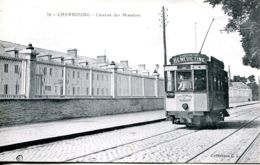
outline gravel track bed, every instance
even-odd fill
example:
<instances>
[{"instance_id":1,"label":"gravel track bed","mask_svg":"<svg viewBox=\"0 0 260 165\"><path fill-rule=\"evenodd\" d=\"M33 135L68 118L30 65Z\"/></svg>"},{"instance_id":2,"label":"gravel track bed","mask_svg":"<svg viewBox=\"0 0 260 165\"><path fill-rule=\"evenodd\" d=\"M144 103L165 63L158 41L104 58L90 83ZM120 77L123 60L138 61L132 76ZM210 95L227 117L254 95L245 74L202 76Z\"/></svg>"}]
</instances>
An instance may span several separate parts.
<instances>
[{"instance_id":1,"label":"gravel track bed","mask_svg":"<svg viewBox=\"0 0 260 165\"><path fill-rule=\"evenodd\" d=\"M161 133L172 131L183 126L179 125L172 125L168 122L161 122L159 123L151 124L135 127L124 129L117 130L109 132L86 136L80 137L73 139L64 140L56 142L19 149L0 153L0 161L16 161L16 157L19 155L23 155L23 161L50 161L54 162L59 161L64 161L103 150L132 142L138 140L157 135Z\"/></svg>"},{"instance_id":2,"label":"gravel track bed","mask_svg":"<svg viewBox=\"0 0 260 165\"><path fill-rule=\"evenodd\" d=\"M250 145L255 139L259 134L260 132L259 125L260 127L260 116L257 117L259 118L257 118L243 128L236 132L231 136L215 146L211 148L206 152L200 155L191 161L189 162L194 163L208 163L212 162L217 163L237 163L237 162L247 149ZM255 152L254 154L251 155L255 155Z\"/></svg>"},{"instance_id":3,"label":"gravel track bed","mask_svg":"<svg viewBox=\"0 0 260 165\"><path fill-rule=\"evenodd\" d=\"M118 162L139 162L144 163L142 162L155 163L153 162L160 163L184 163L188 161L192 158L203 152L231 134L235 132L243 126L247 124L249 120L254 119L255 115L260 115L258 111L258 113L254 111L253 112L245 114L236 118L231 119L226 123L222 123L218 129L212 130L202 130L197 132L193 134L188 135L176 140L156 146L148 150L145 150L125 158L117 161Z\"/></svg>"},{"instance_id":4,"label":"gravel track bed","mask_svg":"<svg viewBox=\"0 0 260 165\"><path fill-rule=\"evenodd\" d=\"M183 136L196 132L196 130L180 129L171 132L160 135L143 140L139 140L139 141L128 144L111 149L105 151L79 158L80 159L75 159L72 161L87 162L112 162L122 158L122 157L126 157L143 150L146 150L153 147L163 143L167 143L168 142L182 137Z\"/></svg>"},{"instance_id":5,"label":"gravel track bed","mask_svg":"<svg viewBox=\"0 0 260 165\"><path fill-rule=\"evenodd\" d=\"M260 133L259 133L251 145L249 146L244 154L237 162L238 163L259 163L260 161Z\"/></svg>"}]
</instances>

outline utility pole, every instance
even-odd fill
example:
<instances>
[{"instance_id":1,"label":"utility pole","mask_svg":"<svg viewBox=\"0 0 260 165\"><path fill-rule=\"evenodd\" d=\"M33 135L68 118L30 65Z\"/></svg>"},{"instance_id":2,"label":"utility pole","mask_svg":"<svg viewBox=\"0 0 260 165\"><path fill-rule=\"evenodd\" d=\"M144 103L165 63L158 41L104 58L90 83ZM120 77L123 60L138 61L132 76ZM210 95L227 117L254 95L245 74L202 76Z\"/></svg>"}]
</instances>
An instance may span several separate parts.
<instances>
[{"instance_id":1,"label":"utility pole","mask_svg":"<svg viewBox=\"0 0 260 165\"><path fill-rule=\"evenodd\" d=\"M161 12L162 21L160 18L159 20L161 21L162 27L161 25L159 26L163 28L163 42L164 58L164 66L168 65L167 64L167 54L166 39L166 27L168 22L167 19L167 15L165 15L165 14L167 10L168 9L163 8L165 7L163 5ZM165 91L167 91L167 74L168 73L164 72Z\"/></svg>"},{"instance_id":2,"label":"utility pole","mask_svg":"<svg viewBox=\"0 0 260 165\"><path fill-rule=\"evenodd\" d=\"M162 10L162 21L163 35L163 42L164 56L164 64L166 67L167 63L167 54L166 39L166 19L167 19L165 15L165 9L163 5Z\"/></svg>"}]
</instances>

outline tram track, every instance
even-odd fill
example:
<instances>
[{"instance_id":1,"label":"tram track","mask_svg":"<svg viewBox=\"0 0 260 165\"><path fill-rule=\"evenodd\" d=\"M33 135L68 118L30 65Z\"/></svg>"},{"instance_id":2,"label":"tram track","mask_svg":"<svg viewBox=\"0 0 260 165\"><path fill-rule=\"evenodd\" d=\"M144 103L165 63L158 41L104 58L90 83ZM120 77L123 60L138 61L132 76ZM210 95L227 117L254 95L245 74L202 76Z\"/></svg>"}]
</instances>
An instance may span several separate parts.
<instances>
[{"instance_id":1,"label":"tram track","mask_svg":"<svg viewBox=\"0 0 260 165\"><path fill-rule=\"evenodd\" d=\"M226 136L218 141L218 142L215 143L201 152L197 154L191 158L185 161L180 161L183 163L189 163L198 156L212 148L220 143L234 134L250 124L251 123L260 117L260 115L256 117L252 120L241 125L240 128L237 129ZM205 130L200 130L195 132L194 133L194 134L198 133L202 131L203 131ZM195 163L199 163L197 162L192 162ZM123 162L125 161L121 161L119 162ZM243 115L242 113L240 116ZM249 111L248 113L250 113ZM188 134L187 136L189 136ZM121 159L123 159L122 157ZM168 161L167 163L169 163ZM171 161L170 163L172 163Z\"/></svg>"},{"instance_id":2,"label":"tram track","mask_svg":"<svg viewBox=\"0 0 260 165\"><path fill-rule=\"evenodd\" d=\"M92 153L75 158L73 158L65 161L74 161L93 162L116 162L135 154L136 154L143 151L148 150L154 147L171 142L178 139L182 138L186 136L189 136L198 132L202 131L204 130L188 130L191 131L191 132L166 140L162 142L156 143L156 142L151 145L148 147L140 148L130 153L127 153L116 158L108 160L103 161L95 158L97 154L98 155L103 155L101 154L109 151L114 150L115 150L121 147L125 147L131 145L135 145L135 143L143 142L144 141L152 138L161 136L164 134L175 133L179 133L175 131L177 131L181 129L181 128L171 131L168 131L164 133L158 134L154 136L145 138L146 139L142 139L130 142L126 144L122 144L122 145L111 148L108 148L104 150L95 152L96 153ZM214 144L214 146L231 136L236 132L238 131L250 123L246 122L248 123L245 123L238 129L234 131L226 137L225 138L220 140L217 144ZM234 117L231 118L233 118L244 115L248 113L252 113L252 110L254 113L255 109L253 107L252 109L244 113L238 115ZM101 157L103 156L98 156Z\"/></svg>"},{"instance_id":3,"label":"tram track","mask_svg":"<svg viewBox=\"0 0 260 165\"><path fill-rule=\"evenodd\" d=\"M189 163L190 162L202 154L206 152L222 142L233 135L234 134L239 131L245 127L249 125L254 121L259 118L260 118L260 115L259 115L249 122L242 125L241 126L241 127L237 129L233 132L229 134L225 137L220 140L216 143L212 145L203 151L199 153L185 162L185 163ZM253 143L256 139L256 137L253 141L247 148L239 158L236 162L237 164L237 162L243 155L247 150Z\"/></svg>"},{"instance_id":4,"label":"tram track","mask_svg":"<svg viewBox=\"0 0 260 165\"><path fill-rule=\"evenodd\" d=\"M92 153L80 156L66 160L66 162L75 160L76 159L77 159L93 155L99 153L107 151L113 149L127 145L142 141L156 137L161 136L165 134L172 133L182 128L177 128L174 130L168 131L155 135L141 139L129 142L130 143L127 143L113 147L102 150L97 151ZM175 139L179 138L188 134L195 133L193 132L189 133L188 133L176 138ZM171 140L167 140L169 141L173 140L172 138ZM153 146L149 147L150 148ZM147 149L146 147L145 149Z\"/></svg>"},{"instance_id":5,"label":"tram track","mask_svg":"<svg viewBox=\"0 0 260 165\"><path fill-rule=\"evenodd\" d=\"M244 156L248 153L249 150L260 136L260 132L259 132L254 139L250 144L245 150L239 157L235 163L242 163L244 162L240 162Z\"/></svg>"},{"instance_id":6,"label":"tram track","mask_svg":"<svg viewBox=\"0 0 260 165\"><path fill-rule=\"evenodd\" d=\"M231 116L232 115L237 114L241 115L239 114L244 114L249 112L247 111L253 110L259 107L252 107L248 108L245 112L244 107L243 108L241 107L238 108L242 108L242 110L233 109L232 107L232 109L228 109L228 111L230 115L231 117L228 118L237 117L235 116Z\"/></svg>"},{"instance_id":7,"label":"tram track","mask_svg":"<svg viewBox=\"0 0 260 165\"><path fill-rule=\"evenodd\" d=\"M142 139L134 141L124 144L115 147L104 149L106 150L99 151L85 155L75 158L73 158L65 161L67 162L72 161L76 161L74 160L82 158L87 159L83 157L89 157L94 156L95 158L95 154L100 154L100 153L115 149L117 148L124 147L127 145L136 144L134 143L142 142L142 144L144 140L150 140L152 138L161 136L169 133L172 133L170 134L177 133L175 132L181 129L175 129L177 130L173 130L166 133L158 134L154 136L145 138L146 139ZM184 134L167 140L162 142L160 142L156 144L151 145L151 146L140 149L134 152L132 152L128 154L118 157L117 158L105 161L106 162L116 162L116 161L124 158L139 152L149 149L162 144L167 143L171 141L176 140L185 136L190 135L194 133L200 131L198 130L189 130L192 132L184 133ZM86 161L88 162L96 159L86 158L90 161ZM97 160L99 161L97 162L103 162L101 161Z\"/></svg>"}]
</instances>

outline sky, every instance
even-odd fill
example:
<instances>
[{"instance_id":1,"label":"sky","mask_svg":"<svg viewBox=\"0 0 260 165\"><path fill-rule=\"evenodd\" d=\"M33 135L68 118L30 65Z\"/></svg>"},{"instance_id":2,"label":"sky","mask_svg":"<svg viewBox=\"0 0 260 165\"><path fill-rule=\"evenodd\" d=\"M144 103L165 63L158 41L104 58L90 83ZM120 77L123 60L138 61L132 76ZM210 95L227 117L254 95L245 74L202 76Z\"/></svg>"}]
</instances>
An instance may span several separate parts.
<instances>
[{"instance_id":1,"label":"sky","mask_svg":"<svg viewBox=\"0 0 260 165\"><path fill-rule=\"evenodd\" d=\"M146 66L151 72L155 69L155 64L159 64L161 71L163 68L163 44L161 22L161 9L163 5L168 9L166 14L168 22L166 29L167 52L168 64L171 56L184 53L199 52L204 38L211 22L214 17L214 20L201 53L209 56L213 56L224 62L226 71L230 65L231 72L231 76L238 75L247 77L253 74L257 77L260 76L260 70L254 69L241 63L244 52L240 42L241 38L237 33L227 33L223 30L228 20L220 6L213 8L209 4L203 3L203 0L96 0L95 1L87 0L0 0L0 40L8 41L26 45L30 43L37 47L64 52L72 48L77 48L79 56L84 56L96 58L96 56L105 54L110 61L128 60L130 65L146 64ZM65 16L65 13L77 13L77 16Z\"/></svg>"}]
</instances>

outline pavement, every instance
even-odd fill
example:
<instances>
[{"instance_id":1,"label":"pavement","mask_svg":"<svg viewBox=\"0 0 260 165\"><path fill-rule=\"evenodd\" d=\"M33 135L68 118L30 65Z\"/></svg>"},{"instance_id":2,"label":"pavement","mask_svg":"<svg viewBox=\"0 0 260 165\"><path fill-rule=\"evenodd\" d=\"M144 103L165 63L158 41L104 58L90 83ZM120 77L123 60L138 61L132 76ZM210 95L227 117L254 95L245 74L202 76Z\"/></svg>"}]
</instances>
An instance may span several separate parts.
<instances>
[{"instance_id":1,"label":"pavement","mask_svg":"<svg viewBox=\"0 0 260 165\"><path fill-rule=\"evenodd\" d=\"M4 127L0 127L0 152L16 149L28 146L47 143L56 141L66 139L74 138L80 136L93 134L108 131L115 129L123 128L136 125L141 125L143 124L156 122L165 120L165 110L155 110L153 111L139 112L123 114L111 115L96 117L92 117L76 119L72 119L55 121L39 123L27 124L15 126ZM230 104L230 108L233 108L253 104L260 103L259 101L250 101L252 102L236 103Z\"/></svg>"}]
</instances>

